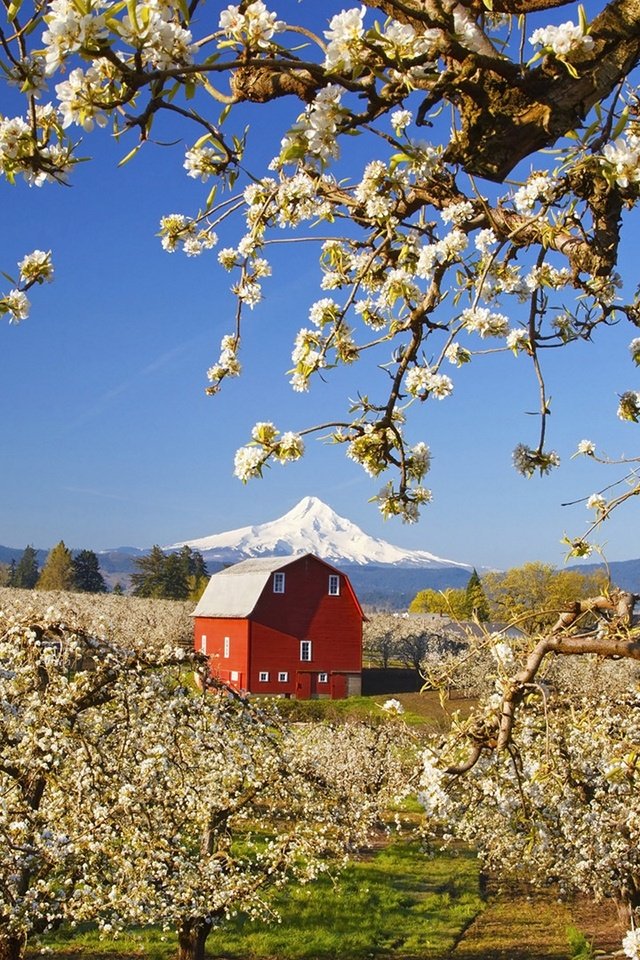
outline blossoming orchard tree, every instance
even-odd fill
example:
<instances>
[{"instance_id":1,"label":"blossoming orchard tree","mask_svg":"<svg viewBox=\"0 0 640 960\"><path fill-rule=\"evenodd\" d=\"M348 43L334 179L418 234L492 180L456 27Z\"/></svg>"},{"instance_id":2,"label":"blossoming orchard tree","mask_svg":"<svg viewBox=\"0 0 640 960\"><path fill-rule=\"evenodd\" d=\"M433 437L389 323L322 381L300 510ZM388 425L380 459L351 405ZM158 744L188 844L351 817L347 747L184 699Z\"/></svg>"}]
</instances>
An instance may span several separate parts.
<instances>
[{"instance_id":1,"label":"blossoming orchard tree","mask_svg":"<svg viewBox=\"0 0 640 960\"><path fill-rule=\"evenodd\" d=\"M304 434L327 434L372 476L385 476L378 498L382 513L414 520L432 493L423 485L431 454L425 441L411 436L411 411L449 398L457 370L488 352L505 351L528 363L539 388L539 431L514 449L514 466L524 476L551 471L560 460L546 438L550 404L544 373L544 354L619 321L638 324L638 301L623 297L616 267L625 217L637 204L640 180L640 134L633 74L640 56L640 18L637 0L590 4L590 19L580 7L558 24L564 0L372 0L347 10L331 3L295 5L295 20L283 20L260 0L223 8L178 0L49 0L6 0L0 54L5 79L24 99L21 113L0 117L0 167L10 183L20 176L38 187L72 178L79 136L111 123L129 157L149 149L161 116L183 126L185 174L206 184L199 210L166 214L159 229L165 250L214 256L232 276L237 313L208 372L210 394L240 372L245 312L258 306L273 243L317 242L320 292L292 348L292 390L307 391L315 377L370 356L380 379L366 395L354 386L352 407L297 433L262 422L236 457L236 473L243 481L260 474L268 460L293 461L303 454ZM282 130L281 146L266 170L257 159L243 104L257 104L278 123L277 100L299 102L296 122ZM27 288L53 278L51 253L36 250L22 259L14 285L0 300L0 310L16 323L28 314ZM635 483L621 495L591 498L595 523L639 490ZM640 417L640 393L621 384L618 416L634 422ZM591 441L583 440L577 452L606 461ZM366 137L371 162L362 162L355 133ZM584 535L568 544L577 556L590 549ZM631 360L640 362L640 338L630 335ZM228 228L235 245L219 240Z\"/></svg>"},{"instance_id":2,"label":"blossoming orchard tree","mask_svg":"<svg viewBox=\"0 0 640 960\"><path fill-rule=\"evenodd\" d=\"M318 731L307 741L303 731L291 736L258 708L225 689L196 690L186 682L195 663L168 649L149 658L73 627L52 609L40 616L2 614L0 640L0 959L19 960L28 939L68 921L95 920L107 936L128 923L155 923L177 931L180 960L200 960L209 931L239 909L259 919L270 914L265 892L295 876L303 882L344 859L350 849L362 845L392 799L406 792L416 771L416 753L398 730L386 738L355 728L336 734ZM367 751L358 779L345 775Z\"/></svg>"},{"instance_id":3,"label":"blossoming orchard tree","mask_svg":"<svg viewBox=\"0 0 640 960\"><path fill-rule=\"evenodd\" d=\"M633 960L640 956L640 890L638 774L638 697L639 625L633 620L633 609L640 596L617 591L575 603L562 612L554 625L527 648L528 641L487 633L483 644L484 660L467 652L440 670L441 684L455 683L456 671L466 675L482 666L484 688L478 707L466 720L454 716L451 732L425 750L421 797L431 830L475 844L487 864L513 878L525 877L544 886L556 881L563 893L583 891L597 898L612 897L630 926L623 943L624 954ZM486 680L493 673L493 687L487 690ZM487 663L487 654L493 659L493 670Z\"/></svg>"}]
</instances>

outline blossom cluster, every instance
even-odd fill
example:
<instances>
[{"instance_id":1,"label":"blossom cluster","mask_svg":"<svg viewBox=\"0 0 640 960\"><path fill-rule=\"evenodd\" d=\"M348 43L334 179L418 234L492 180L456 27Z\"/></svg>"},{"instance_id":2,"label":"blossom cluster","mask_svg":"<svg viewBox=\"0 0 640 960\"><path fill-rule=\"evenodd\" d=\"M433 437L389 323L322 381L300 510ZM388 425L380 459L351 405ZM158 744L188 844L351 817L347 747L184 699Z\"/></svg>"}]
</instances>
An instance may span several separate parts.
<instances>
[{"instance_id":1,"label":"blossom cluster","mask_svg":"<svg viewBox=\"0 0 640 960\"><path fill-rule=\"evenodd\" d=\"M540 45L544 50L554 54L559 59L568 60L588 54L593 48L593 39L583 28L580 24L576 25L571 21L567 21L559 25L552 25L534 30L528 41L533 45Z\"/></svg>"},{"instance_id":2,"label":"blossom cluster","mask_svg":"<svg viewBox=\"0 0 640 960\"><path fill-rule=\"evenodd\" d=\"M213 248L218 242L217 235L210 225L200 226L199 222L182 214L175 213L162 217L160 223L160 236L163 249L170 253L175 252L180 246L187 256L196 256L209 249Z\"/></svg>"},{"instance_id":3,"label":"blossom cluster","mask_svg":"<svg viewBox=\"0 0 640 960\"><path fill-rule=\"evenodd\" d=\"M248 4L244 5L242 11L240 6L230 5L220 13L219 27L229 39L237 43L253 48L263 49L269 46L275 34L285 29L285 23L278 20L276 14L268 10L263 0L254 0Z\"/></svg>"},{"instance_id":4,"label":"blossom cluster","mask_svg":"<svg viewBox=\"0 0 640 960\"><path fill-rule=\"evenodd\" d=\"M304 452L304 443L300 435L291 431L287 431L281 434L271 422L260 422L255 424L252 430L252 443L238 449L235 456L235 475L243 482L260 475L267 460L271 458L283 463L290 462L300 459Z\"/></svg>"}]
</instances>

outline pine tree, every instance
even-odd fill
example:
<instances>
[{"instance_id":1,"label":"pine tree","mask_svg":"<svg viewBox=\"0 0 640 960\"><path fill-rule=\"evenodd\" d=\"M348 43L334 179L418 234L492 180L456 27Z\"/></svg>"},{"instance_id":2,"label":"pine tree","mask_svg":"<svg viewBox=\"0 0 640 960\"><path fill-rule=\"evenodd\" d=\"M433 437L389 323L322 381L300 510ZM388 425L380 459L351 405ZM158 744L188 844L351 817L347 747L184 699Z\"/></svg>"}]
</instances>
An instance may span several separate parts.
<instances>
[{"instance_id":1,"label":"pine tree","mask_svg":"<svg viewBox=\"0 0 640 960\"><path fill-rule=\"evenodd\" d=\"M468 616L476 618L483 623L489 619L489 605L479 576L475 567L466 586L466 603L468 612Z\"/></svg>"},{"instance_id":2,"label":"pine tree","mask_svg":"<svg viewBox=\"0 0 640 960\"><path fill-rule=\"evenodd\" d=\"M25 589L33 589L38 581L39 571L36 551L32 546L28 545L25 549L20 559L15 568L13 586Z\"/></svg>"},{"instance_id":3,"label":"pine tree","mask_svg":"<svg viewBox=\"0 0 640 960\"><path fill-rule=\"evenodd\" d=\"M115 595L123 595L124 592L121 584L118 580L118 582L116 582L113 588L112 593Z\"/></svg>"},{"instance_id":4,"label":"pine tree","mask_svg":"<svg viewBox=\"0 0 640 960\"><path fill-rule=\"evenodd\" d=\"M74 581L74 587L78 592L105 593L107 589L104 578L100 570L98 558L95 552L91 550L81 550L73 559Z\"/></svg>"},{"instance_id":5,"label":"pine tree","mask_svg":"<svg viewBox=\"0 0 640 960\"><path fill-rule=\"evenodd\" d=\"M131 581L133 588L132 592L134 596L143 597L163 597L166 555L158 545L154 545L149 554L135 559L134 563L139 570L131 575Z\"/></svg>"},{"instance_id":6,"label":"pine tree","mask_svg":"<svg viewBox=\"0 0 640 960\"><path fill-rule=\"evenodd\" d=\"M168 599L178 599L183 600L189 598L190 586L190 580L189 575L185 573L185 567L179 554L172 553L165 558L164 571L164 583L162 596Z\"/></svg>"},{"instance_id":7,"label":"pine tree","mask_svg":"<svg viewBox=\"0 0 640 960\"><path fill-rule=\"evenodd\" d=\"M185 545L178 554L187 579L188 591L186 597L197 603L208 583L209 575L205 561L200 552Z\"/></svg>"},{"instance_id":8,"label":"pine tree","mask_svg":"<svg viewBox=\"0 0 640 960\"><path fill-rule=\"evenodd\" d=\"M74 568L71 550L67 548L62 540L48 554L46 561L36 585L37 590L74 590Z\"/></svg>"},{"instance_id":9,"label":"pine tree","mask_svg":"<svg viewBox=\"0 0 640 960\"><path fill-rule=\"evenodd\" d=\"M201 555L185 546L179 553L164 554L160 547L155 545L148 555L136 559L135 563L139 571L131 575L134 596L173 599L188 599L193 588L194 575L189 570L199 571L203 566L206 571Z\"/></svg>"}]
</instances>

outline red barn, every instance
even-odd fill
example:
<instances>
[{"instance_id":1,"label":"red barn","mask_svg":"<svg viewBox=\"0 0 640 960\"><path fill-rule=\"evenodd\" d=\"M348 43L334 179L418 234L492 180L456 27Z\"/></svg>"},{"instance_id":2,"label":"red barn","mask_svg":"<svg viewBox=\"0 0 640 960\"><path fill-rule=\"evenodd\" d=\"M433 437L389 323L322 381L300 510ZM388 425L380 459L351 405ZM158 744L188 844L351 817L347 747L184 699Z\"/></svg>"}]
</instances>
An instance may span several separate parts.
<instances>
[{"instance_id":1,"label":"red barn","mask_svg":"<svg viewBox=\"0 0 640 960\"><path fill-rule=\"evenodd\" d=\"M337 699L361 693L363 612L347 576L311 553L297 556L248 559L213 575L194 612L195 648L209 657L212 673L239 689L257 693L306 699L326 696Z\"/></svg>"}]
</instances>

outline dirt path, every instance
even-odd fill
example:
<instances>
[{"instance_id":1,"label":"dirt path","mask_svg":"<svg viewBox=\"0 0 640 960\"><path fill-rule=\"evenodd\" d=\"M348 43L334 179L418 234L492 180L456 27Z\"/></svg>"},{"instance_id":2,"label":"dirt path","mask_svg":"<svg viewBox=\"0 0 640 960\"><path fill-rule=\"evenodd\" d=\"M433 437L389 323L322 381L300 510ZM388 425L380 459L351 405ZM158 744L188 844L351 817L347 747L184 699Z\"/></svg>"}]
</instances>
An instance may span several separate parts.
<instances>
[{"instance_id":1,"label":"dirt path","mask_svg":"<svg viewBox=\"0 0 640 960\"><path fill-rule=\"evenodd\" d=\"M577 945L582 933L599 957L610 956L619 950L624 930L618 919L614 905L609 902L597 904L585 897L579 897L569 903L560 902L551 894L522 890L506 890L497 892L490 883L487 895L487 907L464 932L450 955L450 960L566 960L573 954L572 944Z\"/></svg>"}]
</instances>

